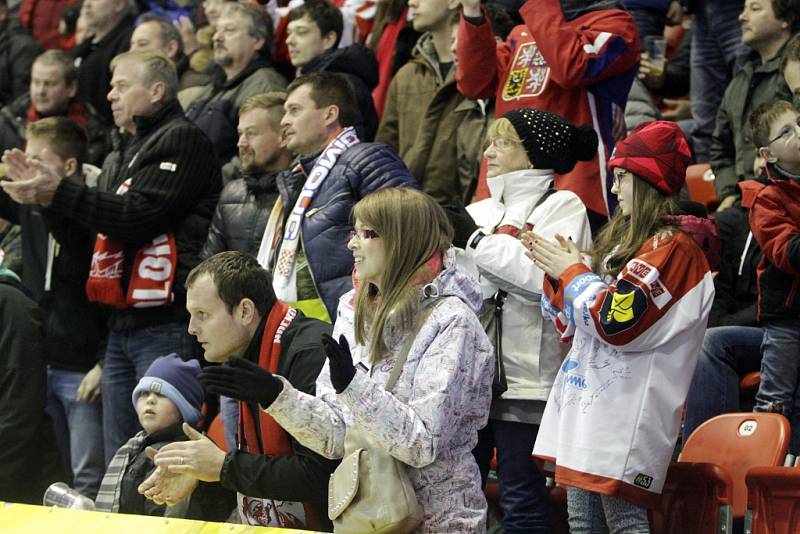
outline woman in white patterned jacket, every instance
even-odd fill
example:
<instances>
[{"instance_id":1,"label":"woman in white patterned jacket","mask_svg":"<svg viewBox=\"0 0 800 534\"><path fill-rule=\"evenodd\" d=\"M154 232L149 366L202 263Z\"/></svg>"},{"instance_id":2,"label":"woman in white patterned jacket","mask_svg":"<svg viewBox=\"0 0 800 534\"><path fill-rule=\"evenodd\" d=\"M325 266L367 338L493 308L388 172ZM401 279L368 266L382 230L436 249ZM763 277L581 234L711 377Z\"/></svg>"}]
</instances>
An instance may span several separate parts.
<instances>
[{"instance_id":1,"label":"woman in white patterned jacket","mask_svg":"<svg viewBox=\"0 0 800 534\"><path fill-rule=\"evenodd\" d=\"M476 315L482 304L481 287L455 263L454 249L449 249L453 230L442 209L428 196L414 189L387 189L367 195L354 207L355 233L347 245L355 257L355 288L341 298L333 337L324 339L328 360L316 382L316 397L299 392L281 377L268 376L278 384L273 398L260 403L277 422L304 445L331 459L344 456L345 435L351 427L370 437L373 443L407 466L407 472L425 516L415 532L481 533L486 529L486 502L481 488L478 468L472 455L479 429L485 426L489 412L493 371L493 349ZM383 389L409 333L419 327L396 385L390 393ZM430 306L434 306L421 326L414 324Z\"/></svg>"}]
</instances>

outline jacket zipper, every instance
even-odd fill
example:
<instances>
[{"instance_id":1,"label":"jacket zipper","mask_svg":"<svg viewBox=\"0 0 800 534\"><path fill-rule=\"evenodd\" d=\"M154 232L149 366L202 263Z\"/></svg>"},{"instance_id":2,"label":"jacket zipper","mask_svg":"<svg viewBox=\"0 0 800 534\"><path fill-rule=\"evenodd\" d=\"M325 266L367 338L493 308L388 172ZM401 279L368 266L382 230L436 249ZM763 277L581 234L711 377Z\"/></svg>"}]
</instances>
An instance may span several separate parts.
<instances>
[{"instance_id":1,"label":"jacket zipper","mask_svg":"<svg viewBox=\"0 0 800 534\"><path fill-rule=\"evenodd\" d=\"M338 193L329 199L324 205L310 209L303 215L307 218L309 218L321 210L326 208L332 204L333 202L342 197L350 195L350 192L346 191Z\"/></svg>"}]
</instances>

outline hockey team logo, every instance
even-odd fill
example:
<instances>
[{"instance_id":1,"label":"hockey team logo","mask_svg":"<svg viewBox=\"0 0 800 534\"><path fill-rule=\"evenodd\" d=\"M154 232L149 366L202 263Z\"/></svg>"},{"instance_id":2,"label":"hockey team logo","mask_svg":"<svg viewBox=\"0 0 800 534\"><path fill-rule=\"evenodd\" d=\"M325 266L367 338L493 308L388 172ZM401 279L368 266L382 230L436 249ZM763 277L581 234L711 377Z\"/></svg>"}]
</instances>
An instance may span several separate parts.
<instances>
[{"instance_id":1,"label":"hockey team logo","mask_svg":"<svg viewBox=\"0 0 800 534\"><path fill-rule=\"evenodd\" d=\"M613 294L611 304L607 315L606 322L610 322L615 321L619 323L628 322L634 318L633 311L633 306L635 294L633 290L631 292L622 294L618 292Z\"/></svg>"},{"instance_id":2,"label":"hockey team logo","mask_svg":"<svg viewBox=\"0 0 800 534\"><path fill-rule=\"evenodd\" d=\"M549 78L550 69L535 42L529 42L519 46L514 57L502 94L503 100L509 101L521 98L538 96L544 92Z\"/></svg>"}]
</instances>

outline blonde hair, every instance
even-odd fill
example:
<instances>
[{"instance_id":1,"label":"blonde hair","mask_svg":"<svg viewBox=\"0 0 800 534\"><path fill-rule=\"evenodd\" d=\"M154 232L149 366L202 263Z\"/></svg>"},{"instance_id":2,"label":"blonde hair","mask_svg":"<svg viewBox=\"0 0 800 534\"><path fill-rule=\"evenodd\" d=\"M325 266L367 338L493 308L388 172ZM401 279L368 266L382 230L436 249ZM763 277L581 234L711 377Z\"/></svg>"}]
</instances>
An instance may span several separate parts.
<instances>
[{"instance_id":1,"label":"blonde hair","mask_svg":"<svg viewBox=\"0 0 800 534\"><path fill-rule=\"evenodd\" d=\"M602 277L616 277L626 264L635 256L646 240L659 233L675 227L671 224L662 220L663 215L672 215L678 212L675 197L664 195L648 183L633 174L632 192L633 196L630 215L624 215L618 206L610 222L601 230L590 252L594 262L594 271Z\"/></svg>"},{"instance_id":2,"label":"blonde hair","mask_svg":"<svg viewBox=\"0 0 800 534\"><path fill-rule=\"evenodd\" d=\"M165 87L164 102L168 101L176 97L178 88L178 79L175 65L161 51L129 51L118 55L113 58L110 65L112 72L123 61L133 61L141 66L141 80L142 84L149 87L156 83L163 83Z\"/></svg>"},{"instance_id":3,"label":"blonde hair","mask_svg":"<svg viewBox=\"0 0 800 534\"><path fill-rule=\"evenodd\" d=\"M369 326L369 359L372 364L386 356L388 349L384 341L384 331L390 318L403 330L411 328L414 317L419 308L419 297L413 281L414 276L426 269L428 260L436 254L446 252L452 240L453 229L442 208L429 195L413 189L387 188L367 195L353 207L353 217L361 223L373 229L382 239L385 250L385 269L382 275L380 291L373 283L363 283L357 290L355 312L355 329L356 343L364 345L367 341L366 331Z\"/></svg>"},{"instance_id":4,"label":"blonde hair","mask_svg":"<svg viewBox=\"0 0 800 534\"><path fill-rule=\"evenodd\" d=\"M487 141L493 139L500 137L513 141L521 142L521 139L511 123L508 119L501 117L490 124L487 133Z\"/></svg>"},{"instance_id":5,"label":"blonde hair","mask_svg":"<svg viewBox=\"0 0 800 534\"><path fill-rule=\"evenodd\" d=\"M274 91L257 94L248 98L241 106L239 112L240 117L253 110L259 109L267 112L268 120L271 128L277 132L280 131L280 123L284 113L283 108L287 95L285 92Z\"/></svg>"}]
</instances>

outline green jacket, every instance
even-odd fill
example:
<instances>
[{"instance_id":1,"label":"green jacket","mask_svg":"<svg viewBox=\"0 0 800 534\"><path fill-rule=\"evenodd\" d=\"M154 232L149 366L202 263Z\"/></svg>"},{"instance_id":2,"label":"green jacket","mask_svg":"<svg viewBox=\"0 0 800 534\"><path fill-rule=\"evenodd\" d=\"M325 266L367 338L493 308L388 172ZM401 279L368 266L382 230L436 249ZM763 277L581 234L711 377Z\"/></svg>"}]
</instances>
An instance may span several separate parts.
<instances>
[{"instance_id":1,"label":"green jacket","mask_svg":"<svg viewBox=\"0 0 800 534\"><path fill-rule=\"evenodd\" d=\"M457 202L469 203L476 183L482 152L482 146L490 120L494 114L488 100L470 100L459 93L456 86L454 65L445 76L441 72L431 33L422 35L415 48L413 58L397 72L390 85L387 102L375 141L388 144L396 150L423 190L442 204Z\"/></svg>"},{"instance_id":2,"label":"green jacket","mask_svg":"<svg viewBox=\"0 0 800 534\"><path fill-rule=\"evenodd\" d=\"M720 200L731 195L738 195L737 182L754 178L753 169L756 148L752 141L748 122L751 112L763 103L775 100L784 100L792 102L792 93L786 84L779 67L783 49L775 57L763 64L757 54L753 53L735 75L725 91L717 116L710 152L710 163L715 175L715 184L717 195Z\"/></svg>"}]
</instances>

